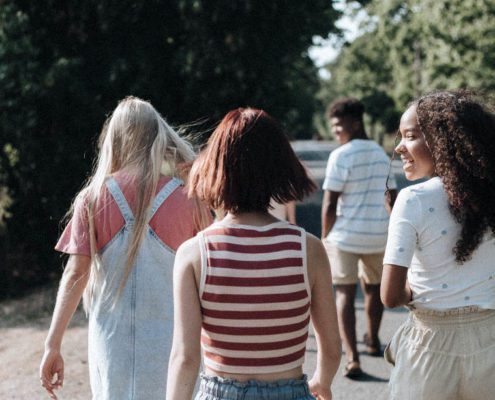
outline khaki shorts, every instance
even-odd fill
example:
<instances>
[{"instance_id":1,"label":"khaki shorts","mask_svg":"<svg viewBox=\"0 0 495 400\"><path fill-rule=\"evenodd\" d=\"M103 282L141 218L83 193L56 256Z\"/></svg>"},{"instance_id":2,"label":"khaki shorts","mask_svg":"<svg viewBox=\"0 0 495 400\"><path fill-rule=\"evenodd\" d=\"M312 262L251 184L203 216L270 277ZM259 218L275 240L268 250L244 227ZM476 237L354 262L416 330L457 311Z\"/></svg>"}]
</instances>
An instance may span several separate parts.
<instances>
[{"instance_id":1,"label":"khaki shorts","mask_svg":"<svg viewBox=\"0 0 495 400\"><path fill-rule=\"evenodd\" d=\"M384 352L385 359L393 366L389 383L390 391L390 399L413 400L447 400L458 399L479 400L494 399L495 390L495 310L481 310L474 306L446 311L435 311L415 310L411 312L408 319L395 334Z\"/></svg>"},{"instance_id":2,"label":"khaki shorts","mask_svg":"<svg viewBox=\"0 0 495 400\"><path fill-rule=\"evenodd\" d=\"M333 281L335 285L355 284L362 278L366 284L376 285L374 284L380 284L382 274L384 253L366 254L362 254L352 253L340 250L335 246L324 240L323 242L330 262Z\"/></svg>"}]
</instances>

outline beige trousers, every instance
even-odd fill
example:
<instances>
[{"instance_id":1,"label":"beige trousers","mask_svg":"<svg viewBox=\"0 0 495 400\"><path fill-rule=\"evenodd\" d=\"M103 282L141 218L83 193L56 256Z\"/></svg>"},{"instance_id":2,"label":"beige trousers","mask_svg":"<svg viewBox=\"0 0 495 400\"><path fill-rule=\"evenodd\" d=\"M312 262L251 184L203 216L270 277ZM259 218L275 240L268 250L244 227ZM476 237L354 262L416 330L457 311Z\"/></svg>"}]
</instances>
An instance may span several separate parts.
<instances>
[{"instance_id":1,"label":"beige trousers","mask_svg":"<svg viewBox=\"0 0 495 400\"><path fill-rule=\"evenodd\" d=\"M389 384L392 399L411 400L477 400L495 399L495 310L483 310L476 307L466 307L447 311L437 311L415 310L411 312L408 319L398 330L385 350L385 358L393 367Z\"/></svg>"}]
</instances>

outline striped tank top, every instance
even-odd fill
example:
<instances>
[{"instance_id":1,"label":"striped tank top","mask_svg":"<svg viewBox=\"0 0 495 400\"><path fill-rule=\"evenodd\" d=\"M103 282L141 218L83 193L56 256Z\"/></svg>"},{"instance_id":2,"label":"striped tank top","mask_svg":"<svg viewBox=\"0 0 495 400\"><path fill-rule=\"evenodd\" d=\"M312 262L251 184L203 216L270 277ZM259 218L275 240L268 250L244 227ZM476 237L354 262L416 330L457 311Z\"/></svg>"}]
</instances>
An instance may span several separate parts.
<instances>
[{"instance_id":1,"label":"striped tank top","mask_svg":"<svg viewBox=\"0 0 495 400\"><path fill-rule=\"evenodd\" d=\"M199 234L202 264L200 298L203 316L201 338L205 365L213 370L229 373L244 374L283 372L301 366L304 360L310 315L310 303L311 295L307 273L306 248L306 232L301 228L281 221L261 227L242 225L230 225L214 224Z\"/></svg>"}]
</instances>

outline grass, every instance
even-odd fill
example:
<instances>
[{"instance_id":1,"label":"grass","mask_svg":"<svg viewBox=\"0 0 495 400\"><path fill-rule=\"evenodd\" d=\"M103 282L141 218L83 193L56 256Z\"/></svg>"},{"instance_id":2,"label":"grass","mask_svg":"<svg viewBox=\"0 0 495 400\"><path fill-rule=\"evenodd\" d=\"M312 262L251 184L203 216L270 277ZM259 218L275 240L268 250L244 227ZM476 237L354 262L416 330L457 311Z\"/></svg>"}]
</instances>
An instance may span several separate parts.
<instances>
[{"instance_id":1,"label":"grass","mask_svg":"<svg viewBox=\"0 0 495 400\"><path fill-rule=\"evenodd\" d=\"M20 298L4 300L0 304L0 328L6 328L30 326L44 328L48 325L54 308L57 290L57 285L51 285L31 292ZM76 312L73 322L78 325L83 324L85 319L84 314L80 306Z\"/></svg>"}]
</instances>

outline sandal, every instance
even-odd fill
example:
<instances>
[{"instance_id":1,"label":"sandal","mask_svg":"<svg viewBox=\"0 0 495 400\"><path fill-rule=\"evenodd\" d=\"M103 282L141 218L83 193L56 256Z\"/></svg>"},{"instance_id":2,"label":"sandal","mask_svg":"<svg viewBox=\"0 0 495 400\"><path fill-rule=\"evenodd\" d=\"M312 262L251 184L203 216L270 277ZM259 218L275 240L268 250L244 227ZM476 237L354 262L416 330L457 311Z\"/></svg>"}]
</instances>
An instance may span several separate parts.
<instances>
[{"instance_id":1,"label":"sandal","mask_svg":"<svg viewBox=\"0 0 495 400\"><path fill-rule=\"evenodd\" d=\"M365 333L363 337L363 341L366 346L366 353L370 356L377 357L381 357L383 354L381 349L381 345L379 341L376 343L372 343L372 342L367 333Z\"/></svg>"},{"instance_id":2,"label":"sandal","mask_svg":"<svg viewBox=\"0 0 495 400\"><path fill-rule=\"evenodd\" d=\"M363 373L363 371L361 370L359 361L356 360L352 360L347 362L344 368L343 376L351 379L360 377Z\"/></svg>"}]
</instances>

